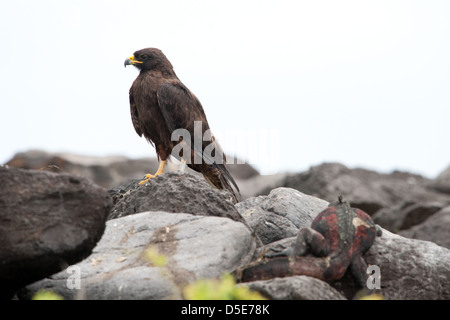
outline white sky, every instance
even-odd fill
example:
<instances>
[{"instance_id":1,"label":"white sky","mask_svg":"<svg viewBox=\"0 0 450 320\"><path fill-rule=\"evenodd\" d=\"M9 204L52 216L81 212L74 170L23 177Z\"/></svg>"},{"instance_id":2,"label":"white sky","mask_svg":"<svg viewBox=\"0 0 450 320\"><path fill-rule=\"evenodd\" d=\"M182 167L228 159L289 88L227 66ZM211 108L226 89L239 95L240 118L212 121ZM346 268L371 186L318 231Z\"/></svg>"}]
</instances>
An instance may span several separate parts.
<instances>
[{"instance_id":1,"label":"white sky","mask_svg":"<svg viewBox=\"0 0 450 320\"><path fill-rule=\"evenodd\" d=\"M181 81L190 88L202 103L213 131L226 151L247 159L264 173L305 170L323 162L337 161L351 167L357 166L387 172L396 169L410 171L433 178L450 164L450 0L327 1L211 1L42 1L3 1L0 7L0 55L2 63L0 78L0 163L6 162L17 152L33 149L98 156L123 155L133 158L155 156L155 150L134 132L129 113L128 90L138 73L134 67L124 68L123 61L135 51L145 47L160 47L172 63Z\"/></svg>"}]
</instances>

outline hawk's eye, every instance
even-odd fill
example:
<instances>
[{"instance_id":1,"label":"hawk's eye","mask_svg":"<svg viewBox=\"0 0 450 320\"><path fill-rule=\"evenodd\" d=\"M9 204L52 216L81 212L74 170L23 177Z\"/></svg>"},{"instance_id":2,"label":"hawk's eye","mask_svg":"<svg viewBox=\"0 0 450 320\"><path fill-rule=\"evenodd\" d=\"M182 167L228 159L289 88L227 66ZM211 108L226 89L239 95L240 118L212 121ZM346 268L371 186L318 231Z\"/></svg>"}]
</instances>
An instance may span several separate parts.
<instances>
[{"instance_id":1,"label":"hawk's eye","mask_svg":"<svg viewBox=\"0 0 450 320\"><path fill-rule=\"evenodd\" d=\"M142 55L139 55L140 60L145 60L149 57L145 54L140 54Z\"/></svg>"}]
</instances>

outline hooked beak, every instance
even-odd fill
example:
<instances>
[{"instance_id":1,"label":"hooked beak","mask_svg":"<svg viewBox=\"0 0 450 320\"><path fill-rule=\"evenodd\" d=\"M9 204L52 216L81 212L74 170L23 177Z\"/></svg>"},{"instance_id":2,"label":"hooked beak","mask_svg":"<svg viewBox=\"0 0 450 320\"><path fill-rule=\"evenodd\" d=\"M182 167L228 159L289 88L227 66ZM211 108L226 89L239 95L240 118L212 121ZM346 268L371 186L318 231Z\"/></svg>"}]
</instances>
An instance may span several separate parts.
<instances>
[{"instance_id":1,"label":"hooked beak","mask_svg":"<svg viewBox=\"0 0 450 320\"><path fill-rule=\"evenodd\" d=\"M134 59L134 55L131 56L125 60L124 65L125 68L127 65L131 65L143 63L144 62L140 61Z\"/></svg>"}]
</instances>

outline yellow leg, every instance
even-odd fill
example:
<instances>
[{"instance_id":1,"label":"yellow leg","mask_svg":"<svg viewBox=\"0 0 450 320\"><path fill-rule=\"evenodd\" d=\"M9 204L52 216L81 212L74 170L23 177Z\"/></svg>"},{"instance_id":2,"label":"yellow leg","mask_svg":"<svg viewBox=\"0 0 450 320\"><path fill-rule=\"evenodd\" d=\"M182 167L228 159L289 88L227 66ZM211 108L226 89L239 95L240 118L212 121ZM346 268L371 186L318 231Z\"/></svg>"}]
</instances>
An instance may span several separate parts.
<instances>
[{"instance_id":1,"label":"yellow leg","mask_svg":"<svg viewBox=\"0 0 450 320\"><path fill-rule=\"evenodd\" d=\"M160 162L159 167L157 171L154 175L148 174L145 176L145 180L142 181L138 184L141 185L146 182L150 179L155 177L163 173L164 172L164 168L166 164L166 160Z\"/></svg>"}]
</instances>

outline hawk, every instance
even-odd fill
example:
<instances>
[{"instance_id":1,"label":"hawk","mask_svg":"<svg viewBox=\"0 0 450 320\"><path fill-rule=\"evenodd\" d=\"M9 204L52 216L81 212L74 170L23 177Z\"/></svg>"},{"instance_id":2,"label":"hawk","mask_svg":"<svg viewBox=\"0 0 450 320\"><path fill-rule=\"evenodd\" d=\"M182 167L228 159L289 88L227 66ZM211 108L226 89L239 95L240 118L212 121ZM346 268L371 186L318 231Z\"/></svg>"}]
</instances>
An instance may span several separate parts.
<instances>
[{"instance_id":1,"label":"hawk","mask_svg":"<svg viewBox=\"0 0 450 320\"><path fill-rule=\"evenodd\" d=\"M211 133L203 107L197 98L179 79L175 73L172 65L160 49L154 48L147 48L136 51L133 55L126 59L124 65L132 65L141 71L129 89L129 99L132 123L138 136L144 136L156 150L157 156L160 161L159 167L155 175L147 174L141 184L158 175L162 174L167 161L171 155L180 160L184 166L186 164L192 169L202 174L207 182L215 188L229 190L237 203L238 199L239 188L227 169L225 165L225 156L220 146ZM176 130L187 135L172 135Z\"/></svg>"}]
</instances>

